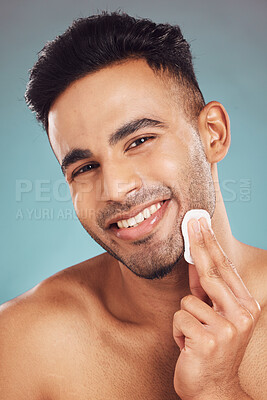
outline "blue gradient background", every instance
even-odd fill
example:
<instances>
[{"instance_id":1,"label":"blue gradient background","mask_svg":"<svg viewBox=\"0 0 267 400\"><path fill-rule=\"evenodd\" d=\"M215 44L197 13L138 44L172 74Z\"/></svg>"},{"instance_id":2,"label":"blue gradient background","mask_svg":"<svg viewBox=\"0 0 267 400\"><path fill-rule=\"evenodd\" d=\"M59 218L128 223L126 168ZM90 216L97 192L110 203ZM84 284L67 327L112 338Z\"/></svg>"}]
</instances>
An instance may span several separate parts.
<instances>
[{"instance_id":1,"label":"blue gradient background","mask_svg":"<svg viewBox=\"0 0 267 400\"><path fill-rule=\"evenodd\" d=\"M217 100L223 103L230 115L232 132L232 141L229 153L218 166L220 183L233 234L238 239L248 244L266 249L267 230L266 205L267 134L266 129L267 103L266 99L267 87L266 21L267 13L267 0L177 0L153 1L149 0L121 1L19 0L10 0L1 5L0 13L1 87L0 127L1 137L1 242L0 304L26 291L42 280L60 270L103 252L101 248L90 238L79 222L74 212L71 217L58 216L65 209L73 211L71 200L61 201L70 196L66 186L60 185L60 199L52 192L63 178L58 163L51 150L46 136L25 104L23 98L29 70L37 59L37 53L47 41L62 33L71 23L73 19L95 13L99 10L115 10L120 8L134 16L148 17L157 22L167 22L180 25L185 36L191 43L196 73L206 101ZM20 198L15 184L24 179L32 183L32 189ZM48 218L40 214L45 209L49 209ZM43 193L37 188L42 180ZM241 196L248 192L247 201ZM32 218L28 214L28 210L33 210ZM244 182L249 184L249 188L243 187Z\"/></svg>"}]
</instances>

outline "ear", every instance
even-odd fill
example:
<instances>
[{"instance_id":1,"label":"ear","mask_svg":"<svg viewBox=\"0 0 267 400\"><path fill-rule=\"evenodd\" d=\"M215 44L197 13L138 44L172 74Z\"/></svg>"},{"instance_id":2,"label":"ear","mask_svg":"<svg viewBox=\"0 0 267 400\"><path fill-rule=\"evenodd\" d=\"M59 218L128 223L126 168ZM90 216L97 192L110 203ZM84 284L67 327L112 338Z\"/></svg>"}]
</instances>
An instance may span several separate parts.
<instances>
[{"instance_id":1,"label":"ear","mask_svg":"<svg viewBox=\"0 0 267 400\"><path fill-rule=\"evenodd\" d=\"M198 128L204 147L207 159L211 163L216 163L223 159L227 153L230 146L231 139L230 128L230 122L229 117L225 109L221 103L214 101L212 101L205 106L201 111L199 115L198 122Z\"/></svg>"}]
</instances>

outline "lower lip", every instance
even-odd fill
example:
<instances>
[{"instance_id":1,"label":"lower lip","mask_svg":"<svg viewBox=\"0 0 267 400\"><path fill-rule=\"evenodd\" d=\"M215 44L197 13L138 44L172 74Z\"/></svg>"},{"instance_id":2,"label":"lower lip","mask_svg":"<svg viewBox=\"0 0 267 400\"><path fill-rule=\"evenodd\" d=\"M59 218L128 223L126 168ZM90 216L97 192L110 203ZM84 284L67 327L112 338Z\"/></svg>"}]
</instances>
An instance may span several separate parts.
<instances>
[{"instance_id":1,"label":"lower lip","mask_svg":"<svg viewBox=\"0 0 267 400\"><path fill-rule=\"evenodd\" d=\"M135 240L140 239L144 236L150 233L157 225L163 217L167 208L169 204L170 200L166 200L160 208L147 219L146 219L136 227L126 228L119 228L113 225L110 229L114 234L117 237L123 240Z\"/></svg>"}]
</instances>

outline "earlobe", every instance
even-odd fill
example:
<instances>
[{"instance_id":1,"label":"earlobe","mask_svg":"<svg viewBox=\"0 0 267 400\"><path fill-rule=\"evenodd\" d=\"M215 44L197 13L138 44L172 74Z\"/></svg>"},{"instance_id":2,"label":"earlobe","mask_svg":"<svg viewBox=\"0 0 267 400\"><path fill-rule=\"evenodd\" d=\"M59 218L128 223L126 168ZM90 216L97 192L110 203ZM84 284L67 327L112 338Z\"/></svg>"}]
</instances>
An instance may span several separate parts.
<instances>
[{"instance_id":1,"label":"earlobe","mask_svg":"<svg viewBox=\"0 0 267 400\"><path fill-rule=\"evenodd\" d=\"M205 106L202 110L199 116L198 123L198 127L206 153L207 159L210 163L214 163L218 162L224 158L227 153L230 146L231 137L230 130L230 124L229 117L225 109L222 104L218 102L212 101Z\"/></svg>"}]
</instances>

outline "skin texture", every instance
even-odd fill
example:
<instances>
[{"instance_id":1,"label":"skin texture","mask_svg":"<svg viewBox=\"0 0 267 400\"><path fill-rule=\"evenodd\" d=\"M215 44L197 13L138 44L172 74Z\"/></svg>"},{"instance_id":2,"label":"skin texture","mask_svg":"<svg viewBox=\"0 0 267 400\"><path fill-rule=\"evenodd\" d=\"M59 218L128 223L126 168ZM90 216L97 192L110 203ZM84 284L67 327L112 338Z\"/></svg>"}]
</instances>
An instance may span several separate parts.
<instances>
[{"instance_id":1,"label":"skin texture","mask_svg":"<svg viewBox=\"0 0 267 400\"><path fill-rule=\"evenodd\" d=\"M125 64L109 70L108 74L99 74L83 79L83 85L73 84L52 108L49 117L49 128L51 144L59 160L62 160L67 150L77 146L90 149L94 155L91 160L101 165L97 168L79 175L72 181L71 174L87 162L82 161L66 171L66 178L69 184L74 205L78 218L88 233L103 247L114 254L135 273L145 277L173 266L183 253L183 241L180 227L183 216L190 208L205 208L213 215L215 204L215 195L210 168L205 156L204 150L199 137L192 129L182 112L177 112L177 105L168 94L168 86L152 73L150 67L138 72L134 66L141 63L137 61L131 63L132 67L125 68ZM146 243L138 241L127 243L117 240L104 227L110 217L131 210L137 206L156 202L163 198L172 200L165 226L146 239ZM127 149L137 139L151 133L151 127L142 130L113 146L107 144L108 135L116 128L126 122L144 117L158 120L168 124L168 128L154 128L152 137L143 145ZM69 120L60 118L66 108L70 109L79 101L83 102L83 109L76 106ZM129 85L130 79L134 79L139 83L134 92ZM105 91L105 104L104 108L102 96L96 97L100 87ZM120 87L113 77L120 73ZM97 109L101 109L100 118L94 118ZM94 98L94 106L88 97L88 91ZM85 132L97 132L97 142L95 134L85 136ZM86 121L82 114L86 106ZM149 82L145 82L146 77L151 78ZM149 100L146 93L151 93Z\"/></svg>"},{"instance_id":2,"label":"skin texture","mask_svg":"<svg viewBox=\"0 0 267 400\"><path fill-rule=\"evenodd\" d=\"M5 399L124 399L166 399L201 400L218 399L263 400L267 389L266 376L266 292L265 287L267 256L266 251L245 245L233 237L220 191L216 163L224 158L230 146L230 127L228 115L221 103L211 102L203 108L196 123L190 124L180 101L171 97L165 80L156 75L143 60L131 61L118 65L111 66L77 81L56 99L49 112L49 137L52 148L60 164L67 153L75 147L92 150L93 156L68 167L66 175L77 216L87 232L109 252L66 269L44 281L27 293L2 306L0 322L0 387ZM110 219L163 199L169 201L165 213L149 233L132 240L123 240L108 228ZM196 266L188 265L183 258L183 243L180 224L184 215L190 208L204 208L212 215L212 231L194 236L189 228L191 250ZM109 136L122 125L136 118L149 118L165 122L166 127L143 127L112 146L108 142ZM72 172L91 163L94 168L72 179ZM147 138L142 144L141 138Z\"/></svg>"}]
</instances>

